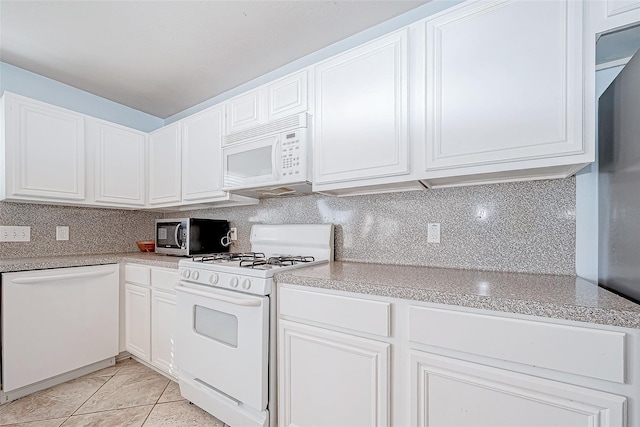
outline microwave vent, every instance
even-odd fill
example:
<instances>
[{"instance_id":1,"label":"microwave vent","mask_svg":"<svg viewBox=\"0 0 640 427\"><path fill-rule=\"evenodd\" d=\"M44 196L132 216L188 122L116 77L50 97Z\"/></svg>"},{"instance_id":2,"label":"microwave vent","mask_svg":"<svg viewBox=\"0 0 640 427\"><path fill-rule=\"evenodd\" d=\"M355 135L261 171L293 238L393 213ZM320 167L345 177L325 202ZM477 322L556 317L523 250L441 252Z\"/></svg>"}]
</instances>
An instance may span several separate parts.
<instances>
[{"instance_id":1,"label":"microwave vent","mask_svg":"<svg viewBox=\"0 0 640 427\"><path fill-rule=\"evenodd\" d=\"M268 123L228 135L224 136L224 144L230 144L276 133L298 128L306 128L307 126L308 117L307 113L302 113L272 121Z\"/></svg>"},{"instance_id":2,"label":"microwave vent","mask_svg":"<svg viewBox=\"0 0 640 427\"><path fill-rule=\"evenodd\" d=\"M275 187L277 188L261 189L257 190L258 193L262 196L281 196L292 195L296 193L295 189L293 189L285 187Z\"/></svg>"}]
</instances>

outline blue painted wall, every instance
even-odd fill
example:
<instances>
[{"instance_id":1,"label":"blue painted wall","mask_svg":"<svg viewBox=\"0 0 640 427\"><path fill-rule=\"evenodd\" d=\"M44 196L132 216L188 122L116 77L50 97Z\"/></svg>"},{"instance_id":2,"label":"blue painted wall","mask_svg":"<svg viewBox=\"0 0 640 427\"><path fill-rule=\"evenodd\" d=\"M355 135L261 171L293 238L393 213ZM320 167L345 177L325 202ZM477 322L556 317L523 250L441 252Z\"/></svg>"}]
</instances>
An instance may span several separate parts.
<instances>
[{"instance_id":1,"label":"blue painted wall","mask_svg":"<svg viewBox=\"0 0 640 427\"><path fill-rule=\"evenodd\" d=\"M148 114L56 81L0 61L0 94L8 91L102 119L146 132L162 127L164 123L163 119Z\"/></svg>"}]
</instances>

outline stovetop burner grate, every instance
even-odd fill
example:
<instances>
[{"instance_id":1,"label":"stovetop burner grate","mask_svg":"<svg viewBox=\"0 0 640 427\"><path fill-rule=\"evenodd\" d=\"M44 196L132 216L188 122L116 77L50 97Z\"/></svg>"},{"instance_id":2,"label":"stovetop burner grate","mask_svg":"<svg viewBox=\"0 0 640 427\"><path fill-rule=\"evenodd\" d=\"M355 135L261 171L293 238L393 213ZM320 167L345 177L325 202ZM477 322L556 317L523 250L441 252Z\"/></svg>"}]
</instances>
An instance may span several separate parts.
<instances>
[{"instance_id":1,"label":"stovetop burner grate","mask_svg":"<svg viewBox=\"0 0 640 427\"><path fill-rule=\"evenodd\" d=\"M253 260L240 260L240 267L249 268L253 268L267 265L268 266L291 266L296 264L301 263L311 262L315 260L313 256L277 256L273 257L265 258Z\"/></svg>"},{"instance_id":2,"label":"stovetop burner grate","mask_svg":"<svg viewBox=\"0 0 640 427\"><path fill-rule=\"evenodd\" d=\"M264 253L252 252L232 253L226 252L228 253L219 253L202 256L194 257L193 256L192 261L196 262L209 263L217 262L248 261L252 261L265 260L266 256Z\"/></svg>"}]
</instances>

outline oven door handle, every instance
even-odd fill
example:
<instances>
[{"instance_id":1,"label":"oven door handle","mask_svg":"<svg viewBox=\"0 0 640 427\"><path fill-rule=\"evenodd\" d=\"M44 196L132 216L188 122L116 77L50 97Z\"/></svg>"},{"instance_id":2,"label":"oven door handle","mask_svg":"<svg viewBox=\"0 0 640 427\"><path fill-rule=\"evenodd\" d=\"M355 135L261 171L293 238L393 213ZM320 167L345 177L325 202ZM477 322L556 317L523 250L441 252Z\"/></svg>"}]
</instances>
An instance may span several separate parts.
<instances>
[{"instance_id":1,"label":"oven door handle","mask_svg":"<svg viewBox=\"0 0 640 427\"><path fill-rule=\"evenodd\" d=\"M237 298L219 294L213 292L209 292L201 291L190 288L185 287L185 282L178 282L178 286L174 288L177 292L182 292L202 297L216 300L240 306L251 307L257 307L261 305L262 301L256 298L247 299L241 298Z\"/></svg>"}]
</instances>

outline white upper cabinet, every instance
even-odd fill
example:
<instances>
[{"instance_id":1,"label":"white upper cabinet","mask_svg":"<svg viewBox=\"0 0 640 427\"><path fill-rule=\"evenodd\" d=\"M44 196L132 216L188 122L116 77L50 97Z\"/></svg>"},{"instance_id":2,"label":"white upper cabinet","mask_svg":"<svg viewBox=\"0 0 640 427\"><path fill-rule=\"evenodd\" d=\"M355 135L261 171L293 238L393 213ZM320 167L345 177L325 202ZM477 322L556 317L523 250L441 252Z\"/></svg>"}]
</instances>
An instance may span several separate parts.
<instances>
[{"instance_id":1,"label":"white upper cabinet","mask_svg":"<svg viewBox=\"0 0 640 427\"><path fill-rule=\"evenodd\" d=\"M228 129L228 133L233 133L248 128L256 126L263 122L264 110L262 102L261 89L257 89L234 98L226 103Z\"/></svg>"},{"instance_id":2,"label":"white upper cabinet","mask_svg":"<svg viewBox=\"0 0 640 427\"><path fill-rule=\"evenodd\" d=\"M223 195L222 188L221 153L222 137L224 133L224 109L220 106L211 108L182 120L182 151L183 161L182 184L182 198L186 201L202 200Z\"/></svg>"},{"instance_id":3,"label":"white upper cabinet","mask_svg":"<svg viewBox=\"0 0 640 427\"><path fill-rule=\"evenodd\" d=\"M622 28L640 23L640 0L592 0L585 3L588 11L588 21L593 29L595 34Z\"/></svg>"},{"instance_id":4,"label":"white upper cabinet","mask_svg":"<svg viewBox=\"0 0 640 427\"><path fill-rule=\"evenodd\" d=\"M307 86L308 76L308 71L304 70L267 84L229 100L226 104L227 126L226 133L231 134L272 121L299 113L307 111L308 107L308 90Z\"/></svg>"},{"instance_id":5,"label":"white upper cabinet","mask_svg":"<svg viewBox=\"0 0 640 427\"><path fill-rule=\"evenodd\" d=\"M408 29L403 29L331 58L315 67L314 187L314 191L330 190L353 186L402 181L401 175L409 175L408 106Z\"/></svg>"},{"instance_id":6,"label":"white upper cabinet","mask_svg":"<svg viewBox=\"0 0 640 427\"><path fill-rule=\"evenodd\" d=\"M4 98L4 112L2 116L4 123L3 147L0 151L1 169L5 169L4 198L15 200L49 201L53 203L83 202L85 197L85 119L83 115L58 107L6 92Z\"/></svg>"},{"instance_id":7,"label":"white upper cabinet","mask_svg":"<svg viewBox=\"0 0 640 427\"><path fill-rule=\"evenodd\" d=\"M567 176L594 159L594 141L583 141L582 1L534 1L500 0L466 2L431 19L425 20L426 142L425 157L427 182L438 184L468 183L518 179Z\"/></svg>"},{"instance_id":8,"label":"white upper cabinet","mask_svg":"<svg viewBox=\"0 0 640 427\"><path fill-rule=\"evenodd\" d=\"M267 94L267 100L268 104L267 111L267 120L270 121L307 111L308 104L307 73L306 70L299 73L289 76L266 85L265 91Z\"/></svg>"},{"instance_id":9,"label":"white upper cabinet","mask_svg":"<svg viewBox=\"0 0 640 427\"><path fill-rule=\"evenodd\" d=\"M144 206L146 197L146 147L147 135L148 134L103 121L95 121L93 133L88 137L94 151L94 202L108 204L112 206Z\"/></svg>"},{"instance_id":10,"label":"white upper cabinet","mask_svg":"<svg viewBox=\"0 0 640 427\"><path fill-rule=\"evenodd\" d=\"M182 154L181 143L181 123L176 123L150 133L149 138L149 192L148 203L153 206L162 205L173 205L178 204L181 200L181 185L182 169L181 158Z\"/></svg>"},{"instance_id":11,"label":"white upper cabinet","mask_svg":"<svg viewBox=\"0 0 640 427\"><path fill-rule=\"evenodd\" d=\"M221 158L222 140L225 126L223 105L217 105L153 132L149 135L149 184L148 207L169 210L186 210L211 207L235 206L259 203L257 199L231 194L222 190L222 162Z\"/></svg>"}]
</instances>

